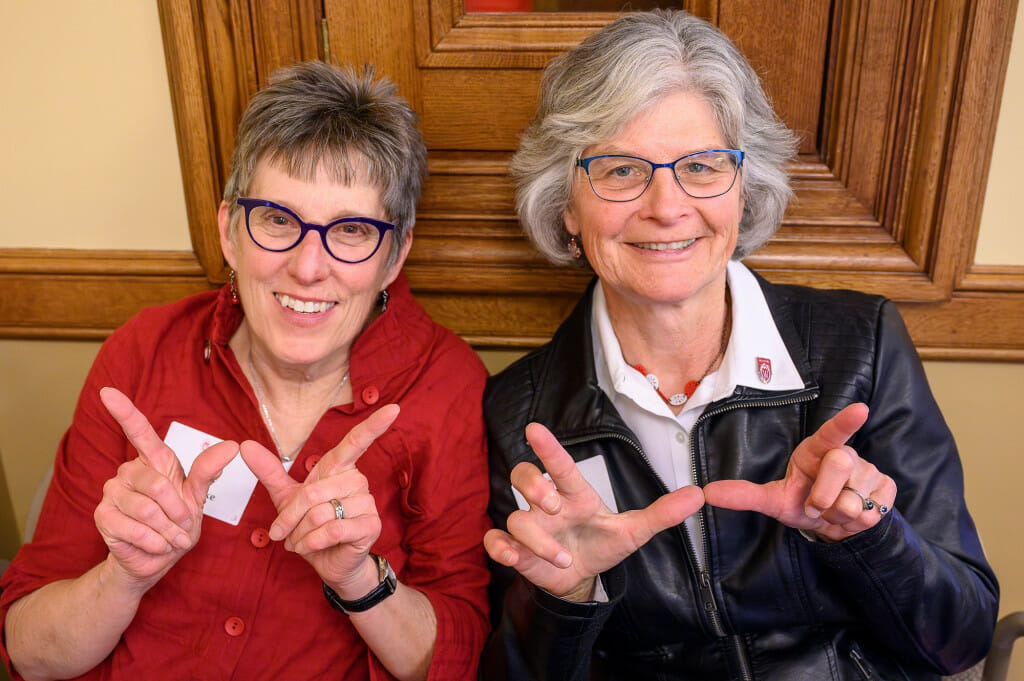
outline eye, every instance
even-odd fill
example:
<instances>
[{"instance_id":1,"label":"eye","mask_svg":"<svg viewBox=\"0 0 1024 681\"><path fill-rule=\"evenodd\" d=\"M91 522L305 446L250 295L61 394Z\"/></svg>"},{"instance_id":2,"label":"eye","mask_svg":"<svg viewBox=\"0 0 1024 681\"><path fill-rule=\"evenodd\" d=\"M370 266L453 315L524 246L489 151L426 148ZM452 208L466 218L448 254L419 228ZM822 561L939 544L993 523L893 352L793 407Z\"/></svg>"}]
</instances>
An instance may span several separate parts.
<instances>
[{"instance_id":1,"label":"eye","mask_svg":"<svg viewBox=\"0 0 1024 681\"><path fill-rule=\"evenodd\" d=\"M706 175L718 172L720 172L720 169L704 163L696 161L692 161L684 165L680 171L690 176L701 175Z\"/></svg>"},{"instance_id":2,"label":"eye","mask_svg":"<svg viewBox=\"0 0 1024 681\"><path fill-rule=\"evenodd\" d=\"M347 222L340 225L337 228L340 232L346 235L358 235L366 233L368 230L368 226L362 223Z\"/></svg>"},{"instance_id":3,"label":"eye","mask_svg":"<svg viewBox=\"0 0 1024 681\"><path fill-rule=\"evenodd\" d=\"M606 157L593 165L592 169L599 179L616 180L620 181L646 177L649 172L649 167L634 159L623 157Z\"/></svg>"}]
</instances>

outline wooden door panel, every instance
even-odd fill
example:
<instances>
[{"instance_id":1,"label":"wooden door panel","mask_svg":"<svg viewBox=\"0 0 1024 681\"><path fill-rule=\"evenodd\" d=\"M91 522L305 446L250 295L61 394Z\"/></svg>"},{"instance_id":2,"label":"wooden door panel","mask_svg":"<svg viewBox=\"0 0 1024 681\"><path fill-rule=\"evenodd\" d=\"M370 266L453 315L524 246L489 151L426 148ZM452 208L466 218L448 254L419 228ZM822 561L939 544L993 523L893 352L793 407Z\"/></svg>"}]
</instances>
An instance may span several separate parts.
<instances>
[{"instance_id":1,"label":"wooden door panel","mask_svg":"<svg viewBox=\"0 0 1024 681\"><path fill-rule=\"evenodd\" d=\"M532 115L541 68L553 57L618 16L612 12L465 14L462 0L158 0L194 254L9 249L0 252L0 274L10 295L0 297L0 335L11 337L102 337L139 307L223 282L227 276L216 232L216 210L243 105L276 67L301 59L321 58L358 65L371 61L392 78L419 113L430 152L430 175L419 208L415 242L407 267L414 290L435 317L477 344L526 347L543 341L568 310L588 278L582 273L546 265L519 233L506 166L520 131ZM680 0L683 7L720 25L748 56L787 123L801 134L801 154L790 167L796 197L776 238L747 261L773 280L850 287L886 294L897 300L922 354L928 357L1024 358L1024 266L973 266L973 255L1018 0ZM116 301L94 292L109 289Z\"/></svg>"},{"instance_id":2,"label":"wooden door panel","mask_svg":"<svg viewBox=\"0 0 1024 681\"><path fill-rule=\"evenodd\" d=\"M517 147L519 134L534 114L540 77L540 70L484 69L422 69L422 130L429 150L465 150L512 151Z\"/></svg>"},{"instance_id":3,"label":"wooden door panel","mask_svg":"<svg viewBox=\"0 0 1024 681\"><path fill-rule=\"evenodd\" d=\"M760 0L730 0L720 3L717 17L710 18L736 43L761 78L775 109L790 128L801 135L801 154L818 154L820 150L820 121L827 60L831 3L818 0L806 0L779 2L764 2Z\"/></svg>"}]
</instances>

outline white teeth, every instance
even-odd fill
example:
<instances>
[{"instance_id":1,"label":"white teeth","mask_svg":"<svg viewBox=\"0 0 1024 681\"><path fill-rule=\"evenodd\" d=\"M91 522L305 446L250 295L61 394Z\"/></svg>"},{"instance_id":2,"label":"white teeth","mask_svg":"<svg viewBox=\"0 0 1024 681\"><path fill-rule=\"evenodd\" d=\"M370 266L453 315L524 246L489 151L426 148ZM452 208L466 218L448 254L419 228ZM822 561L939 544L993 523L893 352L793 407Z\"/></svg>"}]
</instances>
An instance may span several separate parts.
<instances>
[{"instance_id":1,"label":"white teeth","mask_svg":"<svg viewBox=\"0 0 1024 681\"><path fill-rule=\"evenodd\" d=\"M663 242L649 243L645 242L635 243L635 246L642 249L660 251L668 249L681 250L686 248L697 240L695 238L683 241L669 242L667 243Z\"/></svg>"},{"instance_id":2,"label":"white teeth","mask_svg":"<svg viewBox=\"0 0 1024 681\"><path fill-rule=\"evenodd\" d=\"M284 294L275 294L275 296L282 305L296 312L310 314L324 312L333 306L334 302L317 302L296 300Z\"/></svg>"}]
</instances>

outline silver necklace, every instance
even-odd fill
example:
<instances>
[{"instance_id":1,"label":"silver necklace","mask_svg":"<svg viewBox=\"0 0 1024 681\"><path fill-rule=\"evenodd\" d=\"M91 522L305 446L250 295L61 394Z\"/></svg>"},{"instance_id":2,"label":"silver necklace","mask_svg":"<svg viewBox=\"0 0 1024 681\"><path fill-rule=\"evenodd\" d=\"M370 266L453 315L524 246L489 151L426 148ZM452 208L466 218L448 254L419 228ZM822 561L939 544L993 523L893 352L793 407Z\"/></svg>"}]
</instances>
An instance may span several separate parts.
<instances>
[{"instance_id":1,"label":"silver necklace","mask_svg":"<svg viewBox=\"0 0 1024 681\"><path fill-rule=\"evenodd\" d=\"M250 350L248 358L248 364L254 389L263 418L267 426L282 461L288 462L293 460L305 444L305 439L291 454L286 455L281 446L268 409L264 400L261 388L254 367ZM349 373L347 370L329 402L325 406L324 411L333 405L349 377Z\"/></svg>"}]
</instances>

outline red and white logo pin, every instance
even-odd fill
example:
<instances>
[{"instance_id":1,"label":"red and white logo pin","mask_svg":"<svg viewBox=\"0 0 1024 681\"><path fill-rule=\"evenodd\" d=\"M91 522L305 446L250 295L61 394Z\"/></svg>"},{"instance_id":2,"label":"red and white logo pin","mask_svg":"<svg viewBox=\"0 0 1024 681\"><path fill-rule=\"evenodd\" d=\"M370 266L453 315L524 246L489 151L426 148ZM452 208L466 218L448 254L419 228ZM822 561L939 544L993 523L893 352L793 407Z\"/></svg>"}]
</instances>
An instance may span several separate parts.
<instances>
[{"instance_id":1,"label":"red and white logo pin","mask_svg":"<svg viewBox=\"0 0 1024 681\"><path fill-rule=\"evenodd\" d=\"M772 367L770 358L758 357L757 360L758 373L762 382L765 384L769 384L772 377Z\"/></svg>"}]
</instances>

